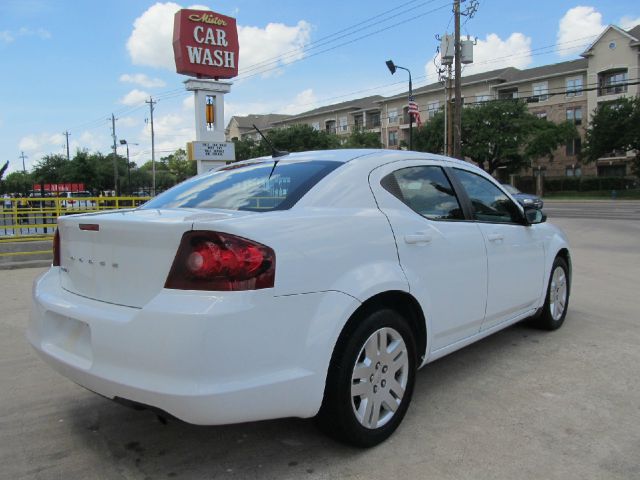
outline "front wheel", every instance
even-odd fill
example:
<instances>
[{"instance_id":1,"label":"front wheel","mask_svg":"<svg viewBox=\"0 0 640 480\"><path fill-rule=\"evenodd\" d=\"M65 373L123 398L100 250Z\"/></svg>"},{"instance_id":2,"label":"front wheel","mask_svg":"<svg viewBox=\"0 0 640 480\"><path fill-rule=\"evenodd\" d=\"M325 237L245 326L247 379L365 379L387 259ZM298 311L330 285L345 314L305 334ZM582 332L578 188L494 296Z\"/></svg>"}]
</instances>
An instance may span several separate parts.
<instances>
[{"instance_id":1,"label":"front wheel","mask_svg":"<svg viewBox=\"0 0 640 480\"><path fill-rule=\"evenodd\" d=\"M416 350L413 332L403 317L393 310L383 309L369 314L353 328L345 329L337 344L330 364L322 407L316 419L318 426L327 433L344 442L361 447L370 447L382 442L392 434L401 422L406 412L412 396L416 369Z\"/></svg>"},{"instance_id":2,"label":"front wheel","mask_svg":"<svg viewBox=\"0 0 640 480\"><path fill-rule=\"evenodd\" d=\"M568 265L563 258L557 257L554 262L551 272L545 303L539 316L534 322L535 326L547 330L555 330L561 327L565 319L567 313L570 290L570 278Z\"/></svg>"}]
</instances>

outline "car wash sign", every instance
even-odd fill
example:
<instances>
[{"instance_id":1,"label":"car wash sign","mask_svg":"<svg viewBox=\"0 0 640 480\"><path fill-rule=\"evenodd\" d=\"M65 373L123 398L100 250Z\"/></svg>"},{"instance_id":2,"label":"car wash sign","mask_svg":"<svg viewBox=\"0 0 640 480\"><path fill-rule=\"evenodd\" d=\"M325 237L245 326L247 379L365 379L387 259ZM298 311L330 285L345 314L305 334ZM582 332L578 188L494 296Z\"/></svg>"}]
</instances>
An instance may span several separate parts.
<instances>
[{"instance_id":1,"label":"car wash sign","mask_svg":"<svg viewBox=\"0 0 640 480\"><path fill-rule=\"evenodd\" d=\"M237 76L238 72L239 48L236 19L209 11L184 9L175 13L173 45L177 73L203 78L228 79Z\"/></svg>"}]
</instances>

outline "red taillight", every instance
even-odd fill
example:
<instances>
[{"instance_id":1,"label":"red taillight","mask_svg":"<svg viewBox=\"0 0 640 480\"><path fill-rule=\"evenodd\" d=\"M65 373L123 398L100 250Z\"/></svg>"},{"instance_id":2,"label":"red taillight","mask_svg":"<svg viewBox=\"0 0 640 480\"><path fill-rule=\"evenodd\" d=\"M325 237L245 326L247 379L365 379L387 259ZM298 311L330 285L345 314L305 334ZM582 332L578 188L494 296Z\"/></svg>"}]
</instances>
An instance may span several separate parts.
<instances>
[{"instance_id":1,"label":"red taillight","mask_svg":"<svg viewBox=\"0 0 640 480\"><path fill-rule=\"evenodd\" d=\"M60 230L56 229L53 242L53 266L60 266L60 236L59 231Z\"/></svg>"},{"instance_id":2,"label":"red taillight","mask_svg":"<svg viewBox=\"0 0 640 480\"><path fill-rule=\"evenodd\" d=\"M202 231L192 231L184 234L182 240L165 284L165 288L188 290L233 291L273 288L275 279L275 253L271 248L248 239L225 233Z\"/></svg>"}]
</instances>

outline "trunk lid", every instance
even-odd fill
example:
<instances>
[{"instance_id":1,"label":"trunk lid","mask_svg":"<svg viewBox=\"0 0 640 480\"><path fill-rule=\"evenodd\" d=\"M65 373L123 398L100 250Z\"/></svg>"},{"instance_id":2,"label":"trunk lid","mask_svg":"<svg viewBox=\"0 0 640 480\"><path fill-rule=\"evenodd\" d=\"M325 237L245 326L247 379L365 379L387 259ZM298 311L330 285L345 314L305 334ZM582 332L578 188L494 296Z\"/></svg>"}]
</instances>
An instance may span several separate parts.
<instances>
[{"instance_id":1,"label":"trunk lid","mask_svg":"<svg viewBox=\"0 0 640 480\"><path fill-rule=\"evenodd\" d=\"M85 297L114 304L141 308L163 288L183 234L193 228L193 223L200 220L214 222L245 214L245 212L207 211L192 209L158 210L137 209L133 210L59 217L61 284L64 289Z\"/></svg>"}]
</instances>

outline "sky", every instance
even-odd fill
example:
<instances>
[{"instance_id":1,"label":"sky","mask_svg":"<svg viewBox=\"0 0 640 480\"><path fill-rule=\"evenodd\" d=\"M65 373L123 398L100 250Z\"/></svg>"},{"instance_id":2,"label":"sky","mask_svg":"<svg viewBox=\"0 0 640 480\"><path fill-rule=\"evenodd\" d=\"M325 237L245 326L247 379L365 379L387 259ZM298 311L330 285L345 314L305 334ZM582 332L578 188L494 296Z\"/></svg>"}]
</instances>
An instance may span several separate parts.
<instances>
[{"instance_id":1,"label":"sky","mask_svg":"<svg viewBox=\"0 0 640 480\"><path fill-rule=\"evenodd\" d=\"M384 62L389 59L411 70L415 88L438 80L433 60L439 43L435 36L454 31L451 0L362 0L310 2L299 0L239 0L189 3L159 2L140 0L81 1L63 0L0 0L0 163L10 160L9 172L21 170L23 152L27 171L46 154L66 154L64 131L68 131L71 155L78 149L109 153L112 144L110 115L116 115L116 138L129 141L131 160L141 165L151 158L148 98L157 100L154 115L157 160L195 139L192 93L185 91L183 81L188 78L175 72L172 45L173 14L180 8L205 8L237 19L240 45L239 74L225 100L225 125L233 115L272 113L295 114L321 106L370 95L393 95L407 90L407 74L400 70L392 77ZM538 0L534 1L478 0L475 15L463 18L462 34L477 38L473 64L464 68L463 75L510 66L524 68L576 59L609 23L628 29L640 23L640 5L637 0L593 1ZM461 8L469 7L473 0L465 0Z\"/></svg>"}]
</instances>

